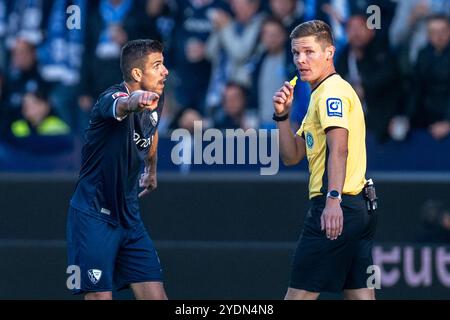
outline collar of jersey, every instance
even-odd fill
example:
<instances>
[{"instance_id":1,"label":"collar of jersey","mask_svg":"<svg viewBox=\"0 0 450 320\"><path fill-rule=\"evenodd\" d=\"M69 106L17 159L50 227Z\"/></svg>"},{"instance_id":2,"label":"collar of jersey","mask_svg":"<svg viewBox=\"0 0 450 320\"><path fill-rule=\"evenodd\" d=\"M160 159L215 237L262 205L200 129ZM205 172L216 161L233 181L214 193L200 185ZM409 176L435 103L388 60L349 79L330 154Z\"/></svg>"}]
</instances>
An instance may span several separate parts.
<instances>
[{"instance_id":1,"label":"collar of jersey","mask_svg":"<svg viewBox=\"0 0 450 320\"><path fill-rule=\"evenodd\" d=\"M125 88L128 94L129 96L130 94L130 92L125 82L122 82L122 84Z\"/></svg>"},{"instance_id":2,"label":"collar of jersey","mask_svg":"<svg viewBox=\"0 0 450 320\"><path fill-rule=\"evenodd\" d=\"M335 72L329 75L318 84L311 92L311 94L322 85L322 83L326 81L329 78L335 75L339 75L337 74L339 73Z\"/></svg>"}]
</instances>

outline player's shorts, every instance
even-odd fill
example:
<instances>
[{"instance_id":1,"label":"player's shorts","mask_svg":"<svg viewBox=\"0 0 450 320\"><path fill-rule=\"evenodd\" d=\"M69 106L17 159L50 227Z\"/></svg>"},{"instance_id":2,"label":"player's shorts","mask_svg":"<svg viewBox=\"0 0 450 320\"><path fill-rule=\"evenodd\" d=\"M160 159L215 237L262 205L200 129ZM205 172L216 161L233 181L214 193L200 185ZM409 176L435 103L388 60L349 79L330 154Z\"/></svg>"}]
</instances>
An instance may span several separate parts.
<instances>
[{"instance_id":1,"label":"player's shorts","mask_svg":"<svg viewBox=\"0 0 450 320\"><path fill-rule=\"evenodd\" d=\"M362 194L354 196L343 195L341 205L343 212L344 224L342 234L335 240L327 239L325 230L321 231L321 216L327 199L323 196L314 197L311 201L312 205L306 215L303 228L292 263L292 270L290 284L291 288L300 289L312 292L340 292L346 289L354 289L367 288L367 279L373 274L366 269L373 264L372 255L373 239L376 227L377 213L375 212L369 215Z\"/></svg>"},{"instance_id":2,"label":"player's shorts","mask_svg":"<svg viewBox=\"0 0 450 320\"><path fill-rule=\"evenodd\" d=\"M131 283L136 283L152 281L162 282L162 272L160 263L157 253L145 227L142 222L135 226L128 229L121 226L114 226L105 221L95 218L70 206L67 221L67 243L68 265L78 267L80 276L79 287L71 288L74 294L89 292L100 292L126 289Z\"/></svg>"}]
</instances>

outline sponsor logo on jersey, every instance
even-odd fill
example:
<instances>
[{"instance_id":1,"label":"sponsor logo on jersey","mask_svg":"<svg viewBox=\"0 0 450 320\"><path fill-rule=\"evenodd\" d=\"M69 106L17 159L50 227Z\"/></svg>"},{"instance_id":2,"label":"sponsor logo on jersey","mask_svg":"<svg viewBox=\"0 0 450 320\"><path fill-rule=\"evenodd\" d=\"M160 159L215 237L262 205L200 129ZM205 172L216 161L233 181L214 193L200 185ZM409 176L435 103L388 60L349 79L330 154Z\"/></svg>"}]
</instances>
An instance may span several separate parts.
<instances>
[{"instance_id":1,"label":"sponsor logo on jersey","mask_svg":"<svg viewBox=\"0 0 450 320\"><path fill-rule=\"evenodd\" d=\"M141 137L140 134L134 131L133 140L135 142L139 149L144 149L150 146L152 141L153 136L152 136L148 138Z\"/></svg>"}]
</instances>

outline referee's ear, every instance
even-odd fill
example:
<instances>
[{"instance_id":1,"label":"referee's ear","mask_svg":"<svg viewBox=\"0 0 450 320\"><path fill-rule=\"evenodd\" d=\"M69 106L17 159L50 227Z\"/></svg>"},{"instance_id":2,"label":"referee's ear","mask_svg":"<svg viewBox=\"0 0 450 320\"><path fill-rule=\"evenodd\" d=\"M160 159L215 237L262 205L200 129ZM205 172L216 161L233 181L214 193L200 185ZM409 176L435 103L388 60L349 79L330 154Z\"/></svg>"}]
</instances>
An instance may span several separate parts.
<instances>
[{"instance_id":1,"label":"referee's ear","mask_svg":"<svg viewBox=\"0 0 450 320\"><path fill-rule=\"evenodd\" d=\"M325 49L326 53L326 59L328 60L332 60L334 56L335 51L335 47L333 46L329 46Z\"/></svg>"}]
</instances>

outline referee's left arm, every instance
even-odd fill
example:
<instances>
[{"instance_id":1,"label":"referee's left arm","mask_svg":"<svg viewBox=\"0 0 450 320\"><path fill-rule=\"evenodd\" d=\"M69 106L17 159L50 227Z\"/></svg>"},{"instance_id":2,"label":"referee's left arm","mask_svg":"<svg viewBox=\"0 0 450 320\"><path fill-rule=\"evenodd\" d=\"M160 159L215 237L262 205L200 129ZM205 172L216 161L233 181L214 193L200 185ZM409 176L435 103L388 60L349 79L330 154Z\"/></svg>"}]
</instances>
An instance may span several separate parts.
<instances>
[{"instance_id":1,"label":"referee's left arm","mask_svg":"<svg viewBox=\"0 0 450 320\"><path fill-rule=\"evenodd\" d=\"M329 155L328 156L327 170L328 176L328 191L332 190L336 190L342 194L344 184L346 175L346 168L348 153L348 130L344 128L336 127L330 127L325 130L326 132L326 141Z\"/></svg>"},{"instance_id":2,"label":"referee's left arm","mask_svg":"<svg viewBox=\"0 0 450 320\"><path fill-rule=\"evenodd\" d=\"M330 127L326 129L326 141L329 151L328 163L326 164L328 176L328 191L335 190L342 194L344 184L346 175L346 168L348 152L348 133L347 129L338 127ZM326 234L329 239L334 240L342 233L343 227L343 214L339 199L335 199L327 197L326 204L321 217L321 228L326 231Z\"/></svg>"}]
</instances>

